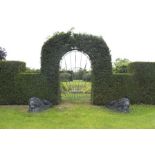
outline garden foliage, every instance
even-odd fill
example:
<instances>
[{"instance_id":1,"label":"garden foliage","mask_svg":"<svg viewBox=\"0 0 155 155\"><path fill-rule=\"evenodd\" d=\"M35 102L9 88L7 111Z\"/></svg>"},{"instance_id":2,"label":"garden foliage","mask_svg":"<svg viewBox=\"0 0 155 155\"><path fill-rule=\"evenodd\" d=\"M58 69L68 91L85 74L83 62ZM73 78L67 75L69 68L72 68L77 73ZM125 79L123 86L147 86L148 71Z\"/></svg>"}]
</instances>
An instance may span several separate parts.
<instances>
[{"instance_id":1,"label":"garden foliage","mask_svg":"<svg viewBox=\"0 0 155 155\"><path fill-rule=\"evenodd\" d=\"M0 64L0 104L27 104L28 101L30 97L35 96L42 98L46 98L47 94L48 94L46 78L44 78L41 74L37 73L24 73L25 69L26 69L25 64L24 62L10 61L1 61Z\"/></svg>"},{"instance_id":2,"label":"garden foliage","mask_svg":"<svg viewBox=\"0 0 155 155\"><path fill-rule=\"evenodd\" d=\"M61 32L62 33L57 33L44 43L41 54L41 74L42 74L46 77L47 77L49 89L50 89L49 94L52 97L49 99L55 103L59 103L60 101L60 90L59 69L59 64L61 59L68 51L77 50L83 52L89 56L91 62L92 68L92 80L91 78L92 84L92 103L95 104L103 104L110 100L111 99L107 97L106 93L110 93L109 86L110 81L112 74L112 70L111 57L109 49L104 40L100 37L84 34L77 34L70 32L65 33Z\"/></svg>"},{"instance_id":3,"label":"garden foliage","mask_svg":"<svg viewBox=\"0 0 155 155\"><path fill-rule=\"evenodd\" d=\"M89 57L91 62L92 68L91 76L92 86L91 94L92 104L96 104L103 105L109 101L118 99L126 96L130 99L132 103L142 103L155 104L155 63L147 62L135 62L129 64L128 73L124 74L112 74L111 56L110 55L109 49L106 44L102 38L90 35L82 34L74 34L70 32L66 33L57 33L45 43L42 48L41 57L41 73L30 73L26 72L25 62L9 61L0 61L0 104L27 104L30 97L36 96L42 99L46 99L51 101L55 104L60 103L60 89L59 64L62 57L66 52L76 49L87 54Z\"/></svg>"},{"instance_id":4,"label":"garden foliage","mask_svg":"<svg viewBox=\"0 0 155 155\"><path fill-rule=\"evenodd\" d=\"M5 60L7 55L7 53L5 49L1 47L0 48L0 60Z\"/></svg>"}]
</instances>

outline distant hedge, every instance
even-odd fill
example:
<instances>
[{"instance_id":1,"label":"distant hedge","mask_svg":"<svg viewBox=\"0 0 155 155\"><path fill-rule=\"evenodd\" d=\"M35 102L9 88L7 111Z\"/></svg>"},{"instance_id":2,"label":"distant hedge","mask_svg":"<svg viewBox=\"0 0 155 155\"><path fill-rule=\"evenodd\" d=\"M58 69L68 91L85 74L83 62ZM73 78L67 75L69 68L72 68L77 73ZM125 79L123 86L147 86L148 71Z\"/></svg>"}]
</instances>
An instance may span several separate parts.
<instances>
[{"instance_id":1,"label":"distant hedge","mask_svg":"<svg viewBox=\"0 0 155 155\"><path fill-rule=\"evenodd\" d=\"M91 82L91 72L87 72L83 74L82 80Z\"/></svg>"},{"instance_id":2,"label":"distant hedge","mask_svg":"<svg viewBox=\"0 0 155 155\"><path fill-rule=\"evenodd\" d=\"M60 81L72 81L73 79L73 77L71 73L67 72L59 72L59 75Z\"/></svg>"}]
</instances>

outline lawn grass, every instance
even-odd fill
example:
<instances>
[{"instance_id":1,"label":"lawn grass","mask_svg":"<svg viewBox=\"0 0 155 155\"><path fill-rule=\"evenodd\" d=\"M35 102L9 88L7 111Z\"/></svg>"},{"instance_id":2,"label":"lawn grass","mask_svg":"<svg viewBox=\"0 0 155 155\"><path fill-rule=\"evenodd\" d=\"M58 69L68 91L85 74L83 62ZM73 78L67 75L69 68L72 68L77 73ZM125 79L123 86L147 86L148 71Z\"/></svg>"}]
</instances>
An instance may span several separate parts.
<instances>
[{"instance_id":1,"label":"lawn grass","mask_svg":"<svg viewBox=\"0 0 155 155\"><path fill-rule=\"evenodd\" d=\"M72 129L77 128L75 129L85 128L102 129L106 128L110 129L123 128L155 128L155 106L153 105L133 105L131 106L131 110L130 112L125 114L123 113L119 113L113 112L109 110L102 106L96 106L86 103L70 103L64 102L59 105L53 107L43 112L37 113L29 113L27 112L28 106L0 106L0 128L41 128L53 128Z\"/></svg>"},{"instance_id":2,"label":"lawn grass","mask_svg":"<svg viewBox=\"0 0 155 155\"><path fill-rule=\"evenodd\" d=\"M90 102L91 98L90 94L85 93L81 93L75 94L70 93L66 94L62 94L62 103L51 108L45 111L38 113L27 113L28 106L22 105L15 105L9 106L0 105L0 128L27 128L37 128L42 129L40 128L67 129L78 129L85 128L90 129L88 128L95 129L120 129L127 128L125 129L132 128L155 128L155 105L132 105L129 113L118 113L111 111L103 106L99 106L91 105Z\"/></svg>"},{"instance_id":3,"label":"lawn grass","mask_svg":"<svg viewBox=\"0 0 155 155\"><path fill-rule=\"evenodd\" d=\"M61 82L61 97L63 101L63 102L76 103L91 103L91 82L88 82L80 80L75 80L71 81ZM75 90L78 92L73 92L73 90Z\"/></svg>"},{"instance_id":4,"label":"lawn grass","mask_svg":"<svg viewBox=\"0 0 155 155\"><path fill-rule=\"evenodd\" d=\"M89 82L81 80L75 80L71 81L61 82L61 86L60 84L61 88L61 91L67 93L65 92L70 92L70 93L75 90L80 92L83 93L91 93L91 82Z\"/></svg>"},{"instance_id":5,"label":"lawn grass","mask_svg":"<svg viewBox=\"0 0 155 155\"><path fill-rule=\"evenodd\" d=\"M91 103L91 94L87 94L79 93L75 94L69 93L67 94L62 94L61 97L63 102L66 102L69 103L67 102L72 103Z\"/></svg>"}]
</instances>

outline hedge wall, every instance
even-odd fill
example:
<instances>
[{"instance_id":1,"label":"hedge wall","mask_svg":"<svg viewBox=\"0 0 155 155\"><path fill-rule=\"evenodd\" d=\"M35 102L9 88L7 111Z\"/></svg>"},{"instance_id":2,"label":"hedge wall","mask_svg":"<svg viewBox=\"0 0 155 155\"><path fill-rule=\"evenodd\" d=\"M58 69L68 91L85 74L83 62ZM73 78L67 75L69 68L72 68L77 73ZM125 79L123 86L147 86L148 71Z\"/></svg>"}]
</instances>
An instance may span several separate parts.
<instances>
[{"instance_id":1,"label":"hedge wall","mask_svg":"<svg viewBox=\"0 0 155 155\"><path fill-rule=\"evenodd\" d=\"M104 92L109 99L110 97L112 101L113 100L121 98L127 96L131 101L131 103L135 103L138 104L142 103L147 104L155 104L155 63L153 62L134 62L129 65L129 69L130 73L128 74L113 74L112 78L110 79L111 83L109 86L110 91L107 93L108 92Z\"/></svg>"},{"instance_id":2,"label":"hedge wall","mask_svg":"<svg viewBox=\"0 0 155 155\"><path fill-rule=\"evenodd\" d=\"M31 73L21 73L24 72L26 70L26 66L24 62L14 61L0 61L0 104L28 104L28 102L29 98L35 96L40 98L44 98L48 99L48 92L51 92L47 84L47 80L46 79L43 75L39 74Z\"/></svg>"},{"instance_id":3,"label":"hedge wall","mask_svg":"<svg viewBox=\"0 0 155 155\"><path fill-rule=\"evenodd\" d=\"M131 93L133 89L133 79L132 81L133 76L130 74L125 74L121 73L119 74L113 74L111 85L111 94L112 94L111 96L112 100L119 99L126 96L127 97L131 98L132 94Z\"/></svg>"},{"instance_id":4,"label":"hedge wall","mask_svg":"<svg viewBox=\"0 0 155 155\"><path fill-rule=\"evenodd\" d=\"M30 98L34 96L38 97L42 99L48 99L48 95L47 97L49 91L51 92L48 88L47 81L45 77L40 74L26 73L19 73L21 74L17 74L14 78L14 81L6 80L5 83L2 84L3 87L1 87L0 92L0 104L28 104L29 97ZM51 94L52 96L52 93Z\"/></svg>"},{"instance_id":5,"label":"hedge wall","mask_svg":"<svg viewBox=\"0 0 155 155\"><path fill-rule=\"evenodd\" d=\"M60 102L59 75L59 64L62 57L64 55L68 52L73 50L75 49L79 51L83 52L88 55L91 61L92 69L92 103L95 104L99 104L101 105L105 103L110 100L109 96L105 95L110 91L109 87L110 81L112 74L112 68L110 51L107 45L103 39L104 38L96 36L85 34L78 34L70 32L65 33L61 32L62 33L57 33L44 43L41 54L41 72L48 80L48 84L51 88L54 95L50 97L56 104Z\"/></svg>"},{"instance_id":6,"label":"hedge wall","mask_svg":"<svg viewBox=\"0 0 155 155\"><path fill-rule=\"evenodd\" d=\"M135 87L134 85L135 91L135 96L137 103L154 104L155 104L155 62L134 62L129 65L128 69L133 75L133 80L135 83Z\"/></svg>"},{"instance_id":7,"label":"hedge wall","mask_svg":"<svg viewBox=\"0 0 155 155\"><path fill-rule=\"evenodd\" d=\"M48 92L50 91L52 96L52 93L48 87L47 81L45 77L43 75L35 73L20 73L22 74L18 74L15 79L15 99L17 104L28 104L28 100L32 97L39 97L41 99L48 99L51 97L48 97Z\"/></svg>"},{"instance_id":8,"label":"hedge wall","mask_svg":"<svg viewBox=\"0 0 155 155\"><path fill-rule=\"evenodd\" d=\"M109 77L108 91L101 91L98 95L105 93L99 97L104 100L106 95L107 99L113 100L121 98L126 96L129 97L132 103L134 103L155 104L155 63L134 62L136 63L131 63L129 66L130 74L113 74L110 79ZM15 68L15 71L12 69L16 66L21 66L14 63L25 65L21 62L14 62L13 65L9 62L12 65L10 66L6 63L8 62L0 62L6 67L8 65L11 72L5 71L1 65L0 80L0 104L28 104L28 101L30 97L34 96L38 97L42 99L46 99L51 100L51 97L56 99L55 93L53 93L51 88L48 83L49 82L45 76L41 74L37 73L17 73L20 69ZM20 70L23 72L24 68ZM49 94L50 91L50 96Z\"/></svg>"},{"instance_id":9,"label":"hedge wall","mask_svg":"<svg viewBox=\"0 0 155 155\"><path fill-rule=\"evenodd\" d=\"M26 64L24 62L16 61L0 61L0 75L5 74L16 74L22 72L24 72L26 69Z\"/></svg>"},{"instance_id":10,"label":"hedge wall","mask_svg":"<svg viewBox=\"0 0 155 155\"><path fill-rule=\"evenodd\" d=\"M128 67L128 69L130 73L134 73L135 76L140 79L141 78L150 78L155 77L155 62L132 62L134 63L130 63Z\"/></svg>"},{"instance_id":11,"label":"hedge wall","mask_svg":"<svg viewBox=\"0 0 155 155\"><path fill-rule=\"evenodd\" d=\"M14 98L15 91L14 93L15 89L15 76L20 72L25 71L26 67L25 68L25 64L24 62L14 61L0 61L0 103L3 104L7 103L8 105L11 101L12 103L15 99Z\"/></svg>"},{"instance_id":12,"label":"hedge wall","mask_svg":"<svg viewBox=\"0 0 155 155\"><path fill-rule=\"evenodd\" d=\"M130 99L132 103L136 103L155 104L155 62L136 62L129 64L128 70L131 72L128 74L112 74L111 63L111 59L108 47L107 47L102 38L91 36L78 34L74 34L74 37L67 34L62 33L61 35L56 35L44 44L42 51L42 66L41 73L24 73L25 69L25 63L16 61L0 61L0 104L28 104L29 98L34 96L52 101L55 104L59 103L60 99L59 84L59 65L60 59L65 52L69 51L74 45L89 55L92 65L92 103L102 105L109 101L121 98L126 96ZM60 40L61 45L57 43ZM75 38L76 42L73 42ZM96 46L94 45L96 42Z\"/></svg>"}]
</instances>

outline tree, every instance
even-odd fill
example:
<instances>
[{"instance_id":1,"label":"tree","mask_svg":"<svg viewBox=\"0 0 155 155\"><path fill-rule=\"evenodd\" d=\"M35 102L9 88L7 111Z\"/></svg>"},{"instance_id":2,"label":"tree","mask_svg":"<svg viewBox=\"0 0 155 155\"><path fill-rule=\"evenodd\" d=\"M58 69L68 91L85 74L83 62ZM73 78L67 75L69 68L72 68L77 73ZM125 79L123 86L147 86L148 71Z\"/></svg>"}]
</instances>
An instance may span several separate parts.
<instances>
[{"instance_id":1,"label":"tree","mask_svg":"<svg viewBox=\"0 0 155 155\"><path fill-rule=\"evenodd\" d=\"M91 81L91 72L89 70L87 73L86 71L83 75L83 80L86 81Z\"/></svg>"},{"instance_id":2,"label":"tree","mask_svg":"<svg viewBox=\"0 0 155 155\"><path fill-rule=\"evenodd\" d=\"M65 73L60 73L60 81L72 81L71 78L71 74L70 73L64 72Z\"/></svg>"},{"instance_id":3,"label":"tree","mask_svg":"<svg viewBox=\"0 0 155 155\"><path fill-rule=\"evenodd\" d=\"M7 55L7 53L5 49L5 48L0 47L0 60L5 60Z\"/></svg>"},{"instance_id":4,"label":"tree","mask_svg":"<svg viewBox=\"0 0 155 155\"><path fill-rule=\"evenodd\" d=\"M60 81L72 81L73 79L73 71L67 70L63 70L59 72Z\"/></svg>"},{"instance_id":5,"label":"tree","mask_svg":"<svg viewBox=\"0 0 155 155\"><path fill-rule=\"evenodd\" d=\"M31 73L40 73L40 69L32 69L28 67L26 67L26 71L24 72Z\"/></svg>"},{"instance_id":6,"label":"tree","mask_svg":"<svg viewBox=\"0 0 155 155\"><path fill-rule=\"evenodd\" d=\"M86 69L79 68L79 70L73 73L73 79L76 80L83 80L83 76L86 72Z\"/></svg>"},{"instance_id":7,"label":"tree","mask_svg":"<svg viewBox=\"0 0 155 155\"><path fill-rule=\"evenodd\" d=\"M130 62L131 61L125 58L124 59L118 58L117 58L114 63L113 70L114 73L127 73L128 71L127 66L128 68L128 65Z\"/></svg>"}]
</instances>

